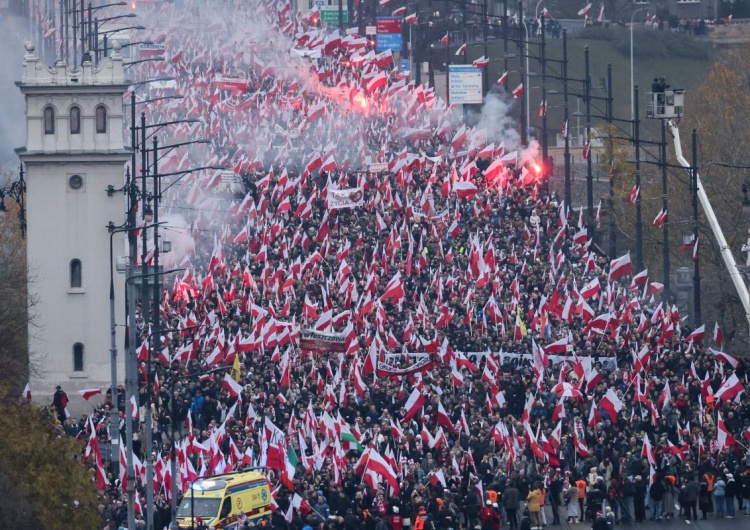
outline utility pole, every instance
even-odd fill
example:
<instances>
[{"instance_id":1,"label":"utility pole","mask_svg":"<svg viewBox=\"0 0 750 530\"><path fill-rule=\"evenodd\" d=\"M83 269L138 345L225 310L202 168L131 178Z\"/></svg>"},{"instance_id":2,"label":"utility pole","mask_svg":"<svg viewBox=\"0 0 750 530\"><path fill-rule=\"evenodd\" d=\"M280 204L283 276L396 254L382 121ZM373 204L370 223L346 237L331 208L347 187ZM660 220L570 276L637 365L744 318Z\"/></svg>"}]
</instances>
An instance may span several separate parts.
<instances>
[{"instance_id":1,"label":"utility pole","mask_svg":"<svg viewBox=\"0 0 750 530\"><path fill-rule=\"evenodd\" d=\"M546 40L545 17L544 14L541 18L541 76L542 84L541 88L542 92L542 103L543 107L542 118L542 151L543 167L547 170L548 158L548 142L547 119L547 104L546 99L547 95L546 88ZM545 176L548 176L547 171L545 171Z\"/></svg>"},{"instance_id":2,"label":"utility pole","mask_svg":"<svg viewBox=\"0 0 750 530\"><path fill-rule=\"evenodd\" d=\"M692 131L692 159L691 188L693 217L692 222L694 245L698 245L699 229L698 204L698 176L697 153L697 132L695 128ZM693 324L694 328L700 327L702 323L701 306L701 283L699 263L699 257L697 253L693 256L694 262L694 275L693 279L694 285L694 295Z\"/></svg>"},{"instance_id":3,"label":"utility pole","mask_svg":"<svg viewBox=\"0 0 750 530\"><path fill-rule=\"evenodd\" d=\"M565 167L564 192L565 207L569 210L572 204L571 175L571 167L569 121L569 99L568 76L567 36L567 29L562 29L563 49L563 61L562 65L563 81L564 115L564 124L565 128L564 141L564 163Z\"/></svg>"},{"instance_id":4,"label":"utility pole","mask_svg":"<svg viewBox=\"0 0 750 530\"><path fill-rule=\"evenodd\" d=\"M661 154L660 161L662 177L662 206L663 212L667 215L662 226L663 234L663 281L665 288L665 297L668 301L671 297L670 280L670 260L669 237L668 195L667 166L666 120L661 118Z\"/></svg>"},{"instance_id":5,"label":"utility pole","mask_svg":"<svg viewBox=\"0 0 750 530\"><path fill-rule=\"evenodd\" d=\"M508 15L507 17L508 10L508 0L503 0L502 32L503 36L503 46L504 56L503 61L504 69L503 73L508 73ZM504 86L506 92L508 92L508 84L507 79Z\"/></svg>"},{"instance_id":6,"label":"utility pole","mask_svg":"<svg viewBox=\"0 0 750 530\"><path fill-rule=\"evenodd\" d=\"M528 145L528 117L526 113L526 99L528 98L530 89L527 85L526 73L524 61L525 54L524 45L528 36L521 32L521 27L523 27L523 1L519 0L518 5L518 17L519 21L518 42L519 55L520 75L522 86L520 106L521 106L521 117L520 121L521 135L521 143L524 147Z\"/></svg>"},{"instance_id":7,"label":"utility pole","mask_svg":"<svg viewBox=\"0 0 750 530\"><path fill-rule=\"evenodd\" d=\"M153 168L152 172L153 182L153 197L154 263L153 267L154 271L152 301L152 338L153 352L158 354L161 350L160 310L161 278L159 274L159 253L158 222L159 200L158 149L158 140L156 135L153 139ZM147 441L147 451L146 455L147 461L151 465L147 465L147 475L150 468L151 478L147 477L147 484L153 484L153 439L149 444L148 439L152 438L153 428L153 419L151 411L153 400L153 372L149 364L147 388L148 400L148 409L146 417ZM153 487L147 487L147 530L154 530L153 523L154 502L153 498L154 492ZM173 497L173 502L177 501Z\"/></svg>"},{"instance_id":8,"label":"utility pole","mask_svg":"<svg viewBox=\"0 0 750 530\"><path fill-rule=\"evenodd\" d=\"M609 140L610 158L609 181L609 248L610 258L613 259L617 256L617 240L614 210L615 184L615 180L616 174L614 166L614 152L612 135L613 115L612 66L610 62L607 67L607 119Z\"/></svg>"},{"instance_id":9,"label":"utility pole","mask_svg":"<svg viewBox=\"0 0 750 530\"><path fill-rule=\"evenodd\" d=\"M643 271L643 236L642 213L641 184L640 159L640 130L639 107L639 88L636 84L634 87L634 135L633 140L635 152L635 185L638 191L636 199L636 267L638 271Z\"/></svg>"},{"instance_id":10,"label":"utility pole","mask_svg":"<svg viewBox=\"0 0 750 530\"><path fill-rule=\"evenodd\" d=\"M586 160L587 164L587 223L588 233L593 242L597 242L594 216L593 195L593 174L591 150L591 86L590 71L589 50L587 45L584 49L585 65L584 88L584 95L586 103L586 136L585 141L587 152Z\"/></svg>"}]
</instances>

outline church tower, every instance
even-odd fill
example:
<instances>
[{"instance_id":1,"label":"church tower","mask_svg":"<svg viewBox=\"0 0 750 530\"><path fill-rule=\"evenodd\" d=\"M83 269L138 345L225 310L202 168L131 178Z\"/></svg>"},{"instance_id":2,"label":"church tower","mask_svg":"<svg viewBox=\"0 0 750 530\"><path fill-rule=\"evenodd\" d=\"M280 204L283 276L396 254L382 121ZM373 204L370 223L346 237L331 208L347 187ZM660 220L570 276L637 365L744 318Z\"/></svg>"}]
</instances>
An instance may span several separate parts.
<instances>
[{"instance_id":1,"label":"church tower","mask_svg":"<svg viewBox=\"0 0 750 530\"><path fill-rule=\"evenodd\" d=\"M123 220L125 208L121 194L107 195L107 187L121 188L124 181L124 166L130 155L123 143L123 95L127 89L119 47L95 66L86 54L79 68L71 68L59 59L52 67L41 63L31 43L26 43L22 80L17 84L26 100L26 145L16 151L26 168L27 190L27 254L30 280L29 293L34 300L29 327L30 356L42 369L31 381L32 391L41 397L51 395L58 384L68 392L88 388L109 388L111 381L110 343L110 274L114 274L115 293L124 293L122 274L111 273L108 222ZM116 300L119 337L124 337L124 300ZM115 234L115 250L122 250L123 234ZM122 379L123 363L118 361L118 373Z\"/></svg>"}]
</instances>

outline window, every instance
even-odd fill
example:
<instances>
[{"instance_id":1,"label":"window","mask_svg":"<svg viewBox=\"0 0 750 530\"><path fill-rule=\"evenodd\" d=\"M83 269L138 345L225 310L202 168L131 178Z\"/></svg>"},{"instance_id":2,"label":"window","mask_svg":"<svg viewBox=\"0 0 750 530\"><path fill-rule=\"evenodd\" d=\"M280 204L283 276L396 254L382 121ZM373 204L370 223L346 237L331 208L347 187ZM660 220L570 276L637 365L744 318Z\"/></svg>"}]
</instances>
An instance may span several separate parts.
<instances>
[{"instance_id":1,"label":"window","mask_svg":"<svg viewBox=\"0 0 750 530\"><path fill-rule=\"evenodd\" d=\"M84 345L81 343L75 343L73 346L73 368L74 372L84 372Z\"/></svg>"},{"instance_id":2,"label":"window","mask_svg":"<svg viewBox=\"0 0 750 530\"><path fill-rule=\"evenodd\" d=\"M44 133L48 135L55 134L55 112L52 106L45 107L43 112L44 124Z\"/></svg>"},{"instance_id":3,"label":"window","mask_svg":"<svg viewBox=\"0 0 750 530\"><path fill-rule=\"evenodd\" d=\"M81 128L81 111L79 107L75 106L71 108L69 118L70 130L70 134L80 134Z\"/></svg>"},{"instance_id":4,"label":"window","mask_svg":"<svg viewBox=\"0 0 750 530\"><path fill-rule=\"evenodd\" d=\"M107 109L102 104L96 108L96 133L107 133Z\"/></svg>"},{"instance_id":5,"label":"window","mask_svg":"<svg viewBox=\"0 0 750 530\"><path fill-rule=\"evenodd\" d=\"M82 288L82 265L80 259L73 259L70 263L70 288Z\"/></svg>"},{"instance_id":6,"label":"window","mask_svg":"<svg viewBox=\"0 0 750 530\"><path fill-rule=\"evenodd\" d=\"M220 514L219 519L223 519L227 517L228 517L231 512L232 505L231 501L231 497L227 497L224 501L221 510Z\"/></svg>"}]
</instances>

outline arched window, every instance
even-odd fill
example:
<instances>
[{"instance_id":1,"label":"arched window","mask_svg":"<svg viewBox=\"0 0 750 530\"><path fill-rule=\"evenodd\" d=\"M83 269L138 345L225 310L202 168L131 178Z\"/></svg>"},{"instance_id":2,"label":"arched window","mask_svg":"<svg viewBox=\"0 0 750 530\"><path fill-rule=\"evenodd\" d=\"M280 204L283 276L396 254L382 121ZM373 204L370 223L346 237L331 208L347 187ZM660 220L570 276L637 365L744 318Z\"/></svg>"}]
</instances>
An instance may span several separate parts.
<instances>
[{"instance_id":1,"label":"arched window","mask_svg":"<svg viewBox=\"0 0 750 530\"><path fill-rule=\"evenodd\" d=\"M44 124L44 133L50 135L55 133L55 112L52 106L45 107L43 112Z\"/></svg>"},{"instance_id":2,"label":"arched window","mask_svg":"<svg viewBox=\"0 0 750 530\"><path fill-rule=\"evenodd\" d=\"M82 288L82 265L80 259L73 259L70 263L70 288Z\"/></svg>"},{"instance_id":3,"label":"arched window","mask_svg":"<svg viewBox=\"0 0 750 530\"><path fill-rule=\"evenodd\" d=\"M84 345L81 343L75 343L73 346L73 368L74 372L84 372Z\"/></svg>"},{"instance_id":4,"label":"arched window","mask_svg":"<svg viewBox=\"0 0 750 530\"><path fill-rule=\"evenodd\" d=\"M81 111L79 107L75 106L70 109L69 119L70 129L70 134L80 134L81 130Z\"/></svg>"},{"instance_id":5,"label":"arched window","mask_svg":"<svg viewBox=\"0 0 750 530\"><path fill-rule=\"evenodd\" d=\"M107 133L107 110L105 106L101 105L96 108L96 133Z\"/></svg>"}]
</instances>

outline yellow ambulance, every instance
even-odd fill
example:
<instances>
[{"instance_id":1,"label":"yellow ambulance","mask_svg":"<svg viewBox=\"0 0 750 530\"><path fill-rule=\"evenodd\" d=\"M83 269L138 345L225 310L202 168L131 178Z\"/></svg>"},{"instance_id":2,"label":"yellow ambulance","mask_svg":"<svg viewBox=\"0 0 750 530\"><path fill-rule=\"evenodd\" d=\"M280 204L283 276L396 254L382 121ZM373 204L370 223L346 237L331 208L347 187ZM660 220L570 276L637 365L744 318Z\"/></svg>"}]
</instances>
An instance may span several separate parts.
<instances>
[{"instance_id":1,"label":"yellow ambulance","mask_svg":"<svg viewBox=\"0 0 750 530\"><path fill-rule=\"evenodd\" d=\"M199 517L207 527L217 530L222 529L230 530L237 527L239 523L245 519L256 521L271 513L271 494L268 481L265 475L256 471L246 471L213 476L195 480L186 493L177 511L177 522L181 529L191 528L191 521L195 520L196 527Z\"/></svg>"}]
</instances>

